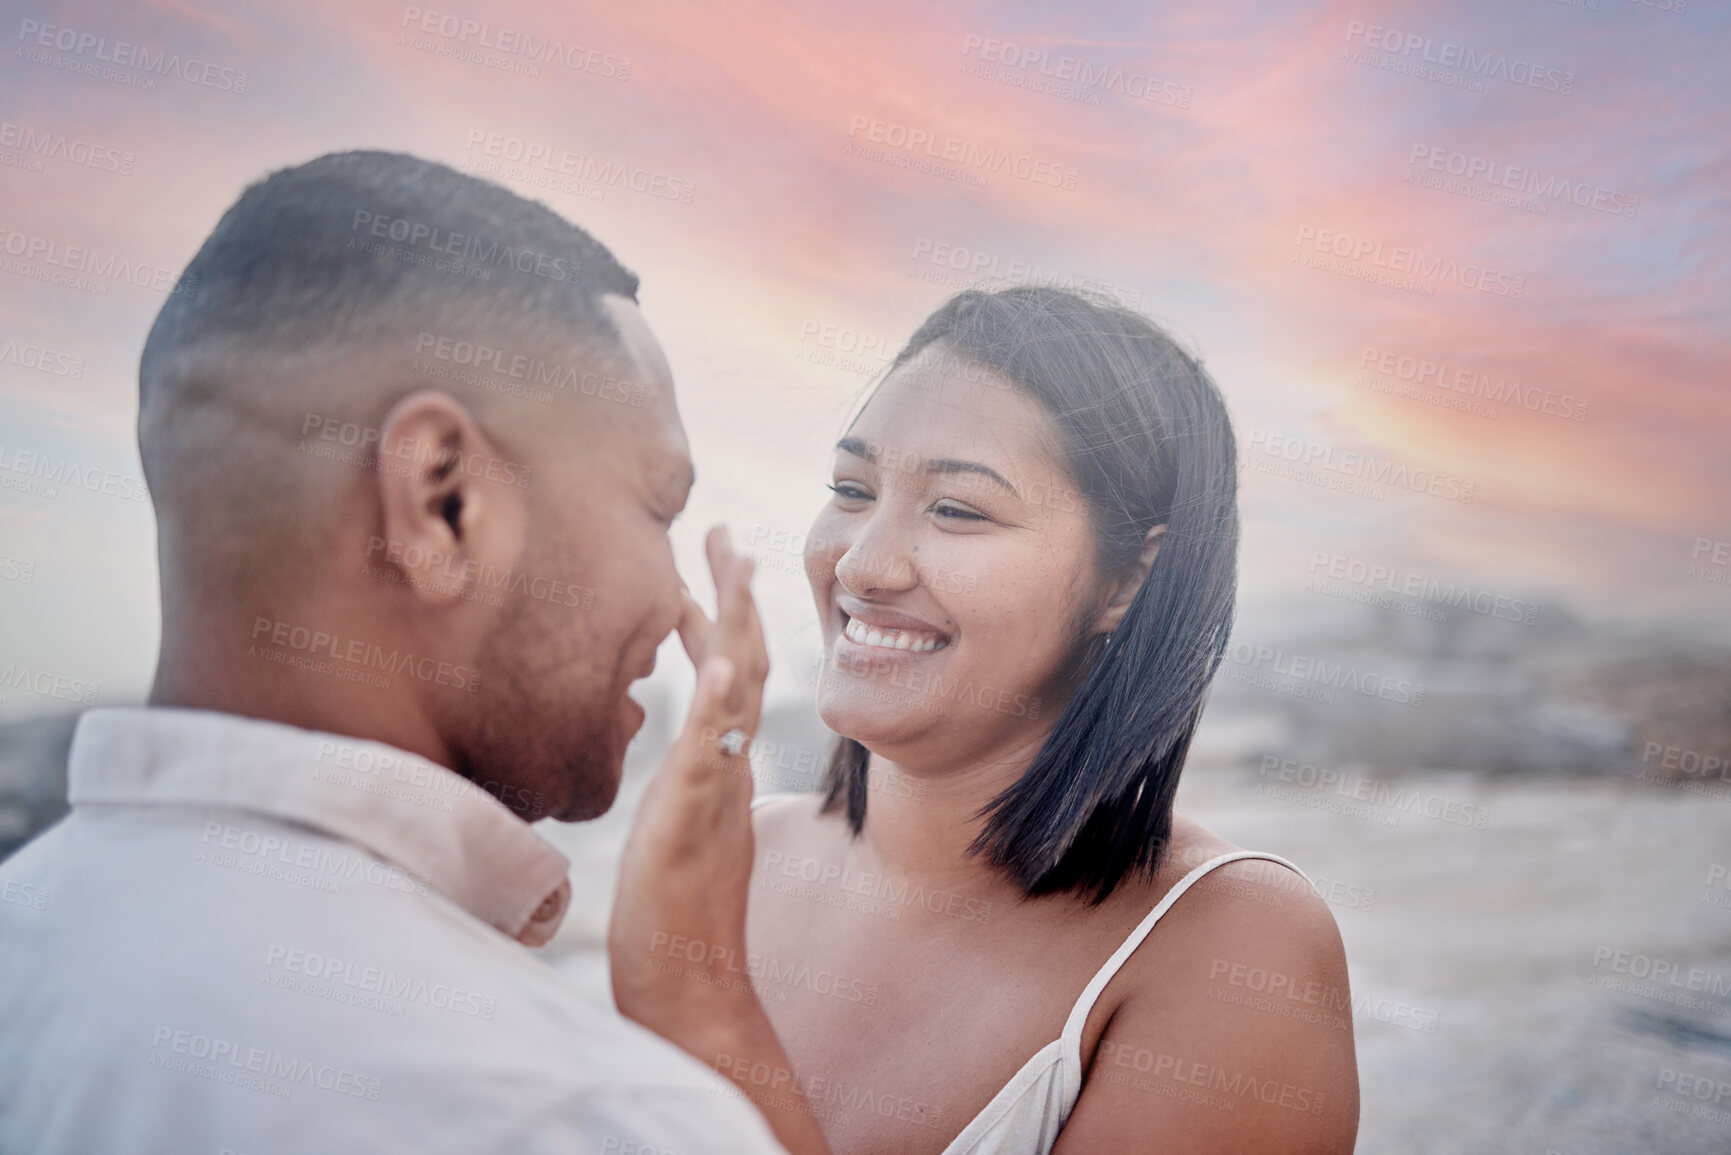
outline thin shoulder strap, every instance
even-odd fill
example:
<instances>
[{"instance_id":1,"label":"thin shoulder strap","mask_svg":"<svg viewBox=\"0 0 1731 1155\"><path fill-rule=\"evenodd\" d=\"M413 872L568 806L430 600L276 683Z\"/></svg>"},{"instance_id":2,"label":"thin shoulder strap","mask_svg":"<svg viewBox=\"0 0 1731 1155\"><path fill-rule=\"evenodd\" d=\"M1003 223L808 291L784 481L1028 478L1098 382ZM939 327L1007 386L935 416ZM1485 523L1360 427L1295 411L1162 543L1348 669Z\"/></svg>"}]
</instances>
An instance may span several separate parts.
<instances>
[{"instance_id":1,"label":"thin shoulder strap","mask_svg":"<svg viewBox=\"0 0 1731 1155\"><path fill-rule=\"evenodd\" d=\"M1088 1016L1102 991L1129 957L1141 944L1159 920L1195 882L1214 869L1230 862L1248 859L1266 859L1288 867L1314 886L1308 875L1287 859L1271 853L1255 851L1237 851L1220 855L1197 866L1172 887L1093 977L1074 1006L1065 1025L1062 1038L1065 1056L1076 1056L1078 1081L1081 1036Z\"/></svg>"}]
</instances>

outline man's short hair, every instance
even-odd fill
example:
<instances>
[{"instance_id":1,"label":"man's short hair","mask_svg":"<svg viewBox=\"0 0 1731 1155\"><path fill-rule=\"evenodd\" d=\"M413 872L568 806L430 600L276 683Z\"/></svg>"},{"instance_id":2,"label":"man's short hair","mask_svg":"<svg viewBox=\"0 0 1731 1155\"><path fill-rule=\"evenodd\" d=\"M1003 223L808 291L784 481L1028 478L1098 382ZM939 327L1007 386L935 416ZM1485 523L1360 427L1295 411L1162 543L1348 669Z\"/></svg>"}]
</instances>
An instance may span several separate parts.
<instances>
[{"instance_id":1,"label":"man's short hair","mask_svg":"<svg viewBox=\"0 0 1731 1155\"><path fill-rule=\"evenodd\" d=\"M408 155L375 150L331 154L275 173L249 187L223 217L185 271L187 292L171 296L154 323L142 354L140 384L143 395L175 380L176 355L198 350L245 357L313 351L327 347L385 347L424 331L467 330L503 323L518 331L537 331L609 352L618 350L619 337L599 303L607 293L635 300L639 280L594 238L550 209L490 182Z\"/></svg>"}]
</instances>

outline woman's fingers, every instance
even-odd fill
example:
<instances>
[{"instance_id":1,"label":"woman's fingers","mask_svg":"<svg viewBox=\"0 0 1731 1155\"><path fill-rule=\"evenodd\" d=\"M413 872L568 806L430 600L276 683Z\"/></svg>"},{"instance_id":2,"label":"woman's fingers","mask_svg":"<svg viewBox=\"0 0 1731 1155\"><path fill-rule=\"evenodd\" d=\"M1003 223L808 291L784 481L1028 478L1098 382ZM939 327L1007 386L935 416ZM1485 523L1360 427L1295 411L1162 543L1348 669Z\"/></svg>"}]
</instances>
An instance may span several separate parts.
<instances>
[{"instance_id":1,"label":"woman's fingers","mask_svg":"<svg viewBox=\"0 0 1731 1155\"><path fill-rule=\"evenodd\" d=\"M683 603L681 616L677 626L683 648L694 666L700 666L707 650L713 627L703 610L687 589L682 592Z\"/></svg>"},{"instance_id":2,"label":"woman's fingers","mask_svg":"<svg viewBox=\"0 0 1731 1155\"><path fill-rule=\"evenodd\" d=\"M761 685L768 672L767 648L755 602L750 590L750 580L755 567L751 558L735 554L725 527L716 527L706 539L706 551L718 594L718 611L715 625L716 643L711 652L723 653L735 661L742 674L736 688L735 703L755 717L761 697Z\"/></svg>"},{"instance_id":3,"label":"woman's fingers","mask_svg":"<svg viewBox=\"0 0 1731 1155\"><path fill-rule=\"evenodd\" d=\"M725 528L718 526L711 530L706 540L706 553L718 596L716 624L731 651L745 639L752 613L749 589L750 561L735 554Z\"/></svg>"},{"instance_id":4,"label":"woman's fingers","mask_svg":"<svg viewBox=\"0 0 1731 1155\"><path fill-rule=\"evenodd\" d=\"M750 604L749 587L749 568L741 575L739 561L744 560L749 567L749 559L740 559L733 553L725 527L717 526L708 531L705 541L706 556L717 593L717 620L712 622L686 586L682 591L683 612L677 627L683 647L695 667L721 638L717 652L736 654L739 648L736 639L749 636L750 627L756 624L755 606ZM750 612L740 612L742 577L744 598Z\"/></svg>"},{"instance_id":5,"label":"woman's fingers","mask_svg":"<svg viewBox=\"0 0 1731 1155\"><path fill-rule=\"evenodd\" d=\"M720 760L725 757L718 744L721 735L736 728L749 730L755 720L743 716L733 702L738 675L736 664L724 656L711 655L698 668L697 687L683 727L669 753L668 762L677 762L700 777L717 768L727 768Z\"/></svg>"},{"instance_id":6,"label":"woman's fingers","mask_svg":"<svg viewBox=\"0 0 1731 1155\"><path fill-rule=\"evenodd\" d=\"M754 567L750 558L734 554L726 529L716 525L706 535L705 550L717 592L717 617L713 623L686 588L678 628L684 649L698 671L699 684L684 725L670 753L688 765L721 766L715 759L726 757L716 744L720 736L735 728L752 737L760 721L764 680L768 671L767 647L749 583ZM723 676L715 671L717 662L728 672Z\"/></svg>"},{"instance_id":7,"label":"woman's fingers","mask_svg":"<svg viewBox=\"0 0 1731 1155\"><path fill-rule=\"evenodd\" d=\"M717 616L713 624L704 617L691 619L690 628L681 627L682 639L695 664L707 656L722 655L732 660L739 672L730 699L731 706L745 719L744 728L754 730L761 708L762 686L768 671L767 649L756 605L749 589L754 566L752 559L734 553L726 528L718 525L710 530L705 539L706 556L717 591Z\"/></svg>"}]
</instances>

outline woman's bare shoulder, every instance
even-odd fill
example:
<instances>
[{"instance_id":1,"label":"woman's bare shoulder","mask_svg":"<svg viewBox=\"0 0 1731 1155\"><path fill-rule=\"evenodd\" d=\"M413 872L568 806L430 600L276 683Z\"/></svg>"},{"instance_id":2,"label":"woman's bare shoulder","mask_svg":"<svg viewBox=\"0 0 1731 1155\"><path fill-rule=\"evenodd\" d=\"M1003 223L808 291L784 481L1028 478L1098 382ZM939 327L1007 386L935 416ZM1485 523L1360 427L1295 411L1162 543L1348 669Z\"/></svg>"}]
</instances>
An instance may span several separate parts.
<instances>
[{"instance_id":1,"label":"woman's bare shoulder","mask_svg":"<svg viewBox=\"0 0 1731 1155\"><path fill-rule=\"evenodd\" d=\"M826 814L822 810L824 795L814 792L777 794L754 800L752 815L754 833L760 845L769 845L785 849L805 845L830 833L829 828L845 821L839 811Z\"/></svg>"},{"instance_id":2,"label":"woman's bare shoulder","mask_svg":"<svg viewBox=\"0 0 1731 1155\"><path fill-rule=\"evenodd\" d=\"M1340 937L1331 911L1303 874L1269 858L1249 857L1219 865L1196 879L1162 919L1162 924L1179 929L1162 937L1203 945L1228 946L1240 941L1261 951L1275 950L1300 955L1339 953ZM1191 818L1175 814L1171 844L1153 885L1162 894L1197 867L1216 858L1246 850L1213 833Z\"/></svg>"},{"instance_id":3,"label":"woman's bare shoulder","mask_svg":"<svg viewBox=\"0 0 1731 1155\"><path fill-rule=\"evenodd\" d=\"M1351 1046L1351 1007L1344 945L1331 910L1304 876L1280 863L1261 858L1247 858L1216 866L1193 881L1165 912L1148 937L1126 963L1114 987L1112 1005L1132 1019L1162 1020L1183 1008L1181 1017L1216 1031L1267 1041L1302 1023L1309 1023L1300 1033L1314 1037L1316 1024L1329 1023L1321 1035ZM1187 818L1175 816L1171 846L1154 879L1144 880L1134 901L1150 910L1198 865L1241 849Z\"/></svg>"},{"instance_id":4,"label":"woman's bare shoulder","mask_svg":"<svg viewBox=\"0 0 1731 1155\"><path fill-rule=\"evenodd\" d=\"M1194 819L1175 813L1169 846L1156 875L1150 882L1155 892L1161 894L1199 866L1226 855L1244 853L1257 855L1256 849L1239 846L1209 830ZM1193 883L1191 889L1203 894L1213 889L1247 888L1280 893L1310 889L1303 876L1289 867L1265 857L1247 857L1215 866Z\"/></svg>"},{"instance_id":5,"label":"woman's bare shoulder","mask_svg":"<svg viewBox=\"0 0 1731 1155\"><path fill-rule=\"evenodd\" d=\"M1207 1134L1219 1149L1350 1151L1357 1125L1358 1093L1350 995L1343 943L1329 909L1302 875L1267 859L1245 859L1216 867L1199 878L1174 902L1114 981L1106 1021L1094 1053L1092 1077L1067 1134L1086 1150L1092 1142L1159 1123ZM1193 822L1177 819L1169 852L1145 897L1155 901L1199 864L1239 849ZM1191 1109L1163 1096L1133 1092L1142 1088L1163 1091L1178 1083L1204 1083L1216 1092L1205 1099L1228 1110Z\"/></svg>"}]
</instances>

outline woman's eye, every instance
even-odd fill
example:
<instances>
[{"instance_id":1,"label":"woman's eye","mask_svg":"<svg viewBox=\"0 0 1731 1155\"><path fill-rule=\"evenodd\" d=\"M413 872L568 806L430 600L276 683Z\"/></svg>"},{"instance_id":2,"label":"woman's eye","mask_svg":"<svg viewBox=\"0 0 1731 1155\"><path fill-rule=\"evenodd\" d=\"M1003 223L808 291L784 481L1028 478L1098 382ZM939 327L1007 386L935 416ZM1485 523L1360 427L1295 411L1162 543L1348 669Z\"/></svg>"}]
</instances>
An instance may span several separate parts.
<instances>
[{"instance_id":1,"label":"woman's eye","mask_svg":"<svg viewBox=\"0 0 1731 1155\"><path fill-rule=\"evenodd\" d=\"M938 515L947 519L966 521L986 521L990 519L984 515L961 506L950 504L940 504L933 509Z\"/></svg>"},{"instance_id":2,"label":"woman's eye","mask_svg":"<svg viewBox=\"0 0 1731 1155\"><path fill-rule=\"evenodd\" d=\"M855 501L870 499L871 494L850 482L841 482L827 486L829 490L836 494L839 499Z\"/></svg>"}]
</instances>

